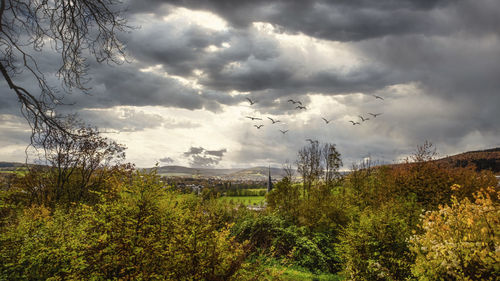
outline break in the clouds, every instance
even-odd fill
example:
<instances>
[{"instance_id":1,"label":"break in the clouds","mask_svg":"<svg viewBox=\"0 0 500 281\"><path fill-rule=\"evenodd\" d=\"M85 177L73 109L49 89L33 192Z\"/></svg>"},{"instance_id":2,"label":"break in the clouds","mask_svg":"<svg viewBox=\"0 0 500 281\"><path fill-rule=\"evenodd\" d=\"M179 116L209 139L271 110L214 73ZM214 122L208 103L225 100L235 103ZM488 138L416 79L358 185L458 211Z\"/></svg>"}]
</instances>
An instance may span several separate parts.
<instances>
[{"instance_id":1,"label":"break in the clouds","mask_svg":"<svg viewBox=\"0 0 500 281\"><path fill-rule=\"evenodd\" d=\"M128 146L128 159L142 166L150 166L162 155L175 156L175 163L199 167L222 166L278 165L295 159L297 150L310 138L337 144L346 164L368 157L386 162L397 161L425 140L433 141L442 155L500 145L500 114L497 108L500 103L500 3L495 0L394 0L288 1L282 0L232 1L198 0L168 1L149 0L145 1L126 1L129 24L138 28L119 36L127 47L130 62L117 66L104 65L89 61L90 95L75 93L65 96L60 112L77 112L82 118L108 132L118 133L109 136ZM16 98L1 80L0 122L2 149L0 153L7 160L18 160L20 141L27 132L23 122L13 117L19 115ZM55 53L46 51L37 55L50 83L57 86L58 82L53 74L58 65ZM36 89L36 84L26 72L15 77L27 89ZM299 111L288 99L300 100L307 109ZM252 106L246 101L247 96L256 101ZM279 119L280 123L272 124L268 118ZM263 119L252 121L245 116L252 116ZM369 113L383 113L374 119ZM350 121L360 121L360 125L351 125ZM371 120L362 122L359 115ZM265 125L258 130L253 125ZM326 125L322 118L332 121Z\"/></svg>"}]
</instances>

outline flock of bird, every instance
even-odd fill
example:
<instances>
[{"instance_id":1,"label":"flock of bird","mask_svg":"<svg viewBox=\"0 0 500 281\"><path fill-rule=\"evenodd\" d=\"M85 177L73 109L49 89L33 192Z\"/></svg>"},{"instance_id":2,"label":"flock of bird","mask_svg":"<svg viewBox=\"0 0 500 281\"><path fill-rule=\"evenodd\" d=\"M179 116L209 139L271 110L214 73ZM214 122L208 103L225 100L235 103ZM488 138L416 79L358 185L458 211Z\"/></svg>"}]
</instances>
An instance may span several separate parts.
<instances>
[{"instance_id":1,"label":"flock of bird","mask_svg":"<svg viewBox=\"0 0 500 281\"><path fill-rule=\"evenodd\" d=\"M307 110L307 107L303 105L301 101L297 100L289 99L287 102L291 103L297 110ZM354 125L359 125L371 119L369 117L358 115L360 121L348 120ZM257 120L262 121L263 119L258 117L250 116L245 117L255 122ZM271 124L281 123L281 121L270 117L266 117L272 122ZM369 112L367 114L374 118L383 114L384 113L373 113ZM250 106L254 105L257 101L251 99L247 97L246 99L250 104ZM328 120L327 118L321 117L322 120L328 125L332 120ZM265 124L252 125L258 129L261 129ZM371 95L376 99L385 100L381 96L375 95ZM278 130L284 135L290 130L282 130ZM305 139L311 143L318 142L310 139Z\"/></svg>"}]
</instances>

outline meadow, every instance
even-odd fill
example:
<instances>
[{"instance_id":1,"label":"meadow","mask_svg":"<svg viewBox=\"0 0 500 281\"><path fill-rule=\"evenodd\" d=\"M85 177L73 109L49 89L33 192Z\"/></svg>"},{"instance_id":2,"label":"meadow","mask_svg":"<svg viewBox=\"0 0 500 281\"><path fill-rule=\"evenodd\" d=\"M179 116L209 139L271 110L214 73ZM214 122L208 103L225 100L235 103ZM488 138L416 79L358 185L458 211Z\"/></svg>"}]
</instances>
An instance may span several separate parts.
<instances>
[{"instance_id":1,"label":"meadow","mask_svg":"<svg viewBox=\"0 0 500 281\"><path fill-rule=\"evenodd\" d=\"M259 205L264 204L265 200L265 196L223 196L218 199L220 200L228 202L237 204L252 205Z\"/></svg>"}]
</instances>

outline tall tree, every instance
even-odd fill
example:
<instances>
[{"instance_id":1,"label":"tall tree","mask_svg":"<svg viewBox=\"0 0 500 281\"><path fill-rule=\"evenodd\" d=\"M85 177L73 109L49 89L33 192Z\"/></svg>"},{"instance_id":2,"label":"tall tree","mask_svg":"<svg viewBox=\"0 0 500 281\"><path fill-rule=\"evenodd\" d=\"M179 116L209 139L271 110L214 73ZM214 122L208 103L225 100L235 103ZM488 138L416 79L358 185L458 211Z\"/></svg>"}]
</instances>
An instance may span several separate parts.
<instances>
[{"instance_id":1,"label":"tall tree","mask_svg":"<svg viewBox=\"0 0 500 281\"><path fill-rule=\"evenodd\" d=\"M317 141L312 141L309 145L302 148L298 151L298 156L296 161L297 169L298 173L302 176L303 186L303 195L306 196L314 182L320 179L323 174L323 167L321 159L322 151Z\"/></svg>"},{"instance_id":2,"label":"tall tree","mask_svg":"<svg viewBox=\"0 0 500 281\"><path fill-rule=\"evenodd\" d=\"M335 144L328 143L321 145L316 141L313 142L299 150L296 162L298 173L302 176L303 184L303 191L304 195L308 194L313 184L318 181L323 180L325 184L329 187L340 179L339 169L342 165L341 155L336 149Z\"/></svg>"},{"instance_id":3,"label":"tall tree","mask_svg":"<svg viewBox=\"0 0 500 281\"><path fill-rule=\"evenodd\" d=\"M321 150L324 166L324 181L327 186L331 186L337 182L341 177L339 170L343 163L342 162L340 153L337 150L335 144L326 143L322 148L322 152Z\"/></svg>"}]
</instances>

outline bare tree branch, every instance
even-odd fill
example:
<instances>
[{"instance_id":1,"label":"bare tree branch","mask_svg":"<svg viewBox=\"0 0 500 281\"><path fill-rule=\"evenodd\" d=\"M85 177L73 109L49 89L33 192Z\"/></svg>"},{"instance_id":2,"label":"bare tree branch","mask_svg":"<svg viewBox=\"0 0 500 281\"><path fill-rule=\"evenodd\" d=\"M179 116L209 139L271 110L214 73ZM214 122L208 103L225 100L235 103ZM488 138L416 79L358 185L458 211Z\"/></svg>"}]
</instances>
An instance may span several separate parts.
<instances>
[{"instance_id":1,"label":"bare tree branch","mask_svg":"<svg viewBox=\"0 0 500 281\"><path fill-rule=\"evenodd\" d=\"M87 58L92 57L98 62L116 63L120 64L126 61L124 45L117 39L117 34L130 29L122 15L120 8L121 0L0 0L0 71L9 87L17 97L21 105L21 112L28 122L32 130L32 143L35 134L50 135L46 133L55 130L68 133L61 122L63 118L56 113L56 106L61 103L64 94L76 89L87 93L90 89L85 86L89 79L87 74L88 66ZM38 63L36 54L49 50L49 48L60 54L59 67L55 75L61 80L62 95L56 88L49 85L45 76ZM20 85L16 80L21 72L26 72L31 75L38 85L40 92L35 93Z\"/></svg>"}]
</instances>

